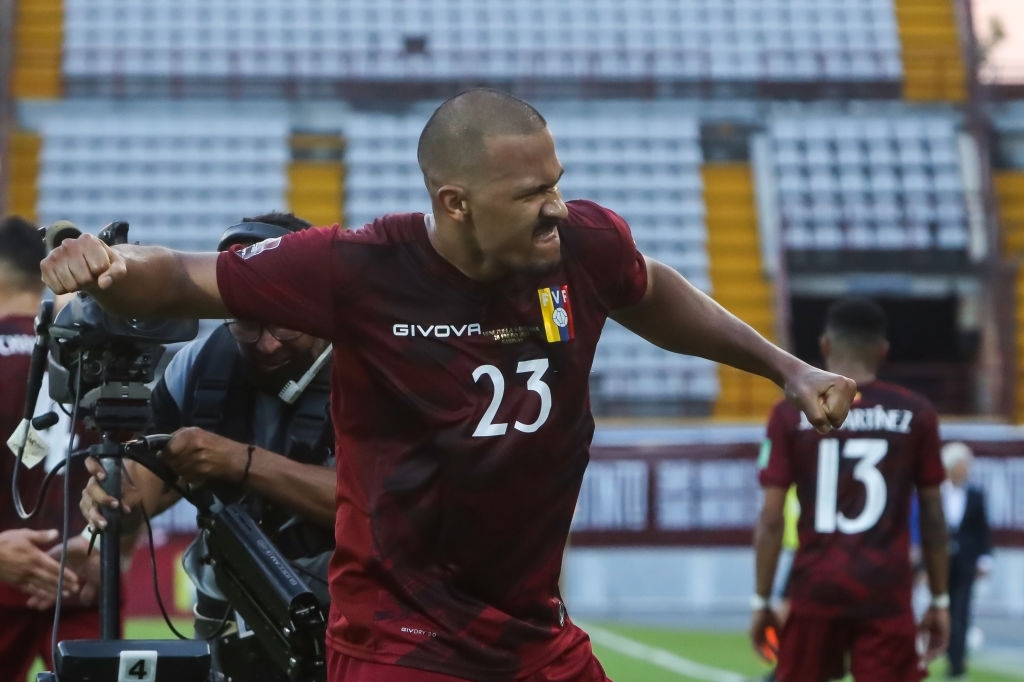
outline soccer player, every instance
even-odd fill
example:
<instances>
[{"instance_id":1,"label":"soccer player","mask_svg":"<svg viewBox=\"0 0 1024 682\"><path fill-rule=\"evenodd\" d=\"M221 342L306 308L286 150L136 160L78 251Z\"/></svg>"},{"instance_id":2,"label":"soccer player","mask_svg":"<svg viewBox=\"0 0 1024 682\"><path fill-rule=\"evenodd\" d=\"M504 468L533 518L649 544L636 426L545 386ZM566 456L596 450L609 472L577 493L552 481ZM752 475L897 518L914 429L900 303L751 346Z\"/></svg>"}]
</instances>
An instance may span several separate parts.
<instances>
[{"instance_id":1,"label":"soccer player","mask_svg":"<svg viewBox=\"0 0 1024 682\"><path fill-rule=\"evenodd\" d=\"M9 485L18 460L5 443L23 417L32 350L35 339L33 318L39 310L43 289L38 277L45 250L37 228L18 216L9 216L0 221L0 624L0 679L24 681L36 657L42 657L48 669L53 669L51 642L60 565L61 542L58 529L63 527L63 497L51 488L36 517L25 521L17 514ZM92 639L100 636L98 607L95 598L99 566L98 555L87 556L87 542L79 535L85 523L73 520L63 586L65 591L58 630L58 639ZM33 508L46 471L44 462L31 469L20 467L18 489L26 507ZM55 425L43 435L57 448L68 444ZM77 462L70 471L71 485L83 485L87 474Z\"/></svg>"},{"instance_id":2,"label":"soccer player","mask_svg":"<svg viewBox=\"0 0 1024 682\"><path fill-rule=\"evenodd\" d=\"M773 345L670 269L638 252L625 220L589 201L564 202L557 185L563 172L546 121L530 104L499 91L476 89L455 96L438 107L421 134L418 154L433 213L391 214L357 230L313 229L221 254L186 254L142 246L107 247L90 235L65 242L44 261L44 280L58 292L86 289L114 311L142 314L237 317L298 329L334 342L332 407L338 454L336 544L330 572L332 604L328 628L328 679L332 682L450 682L457 680L606 680L586 634L569 619L558 589L562 555L595 427L587 399L590 371L600 331L609 315L664 349L709 357L770 378L783 387L816 427L825 430L843 423L856 387L849 379L813 368Z\"/></svg>"},{"instance_id":3,"label":"soccer player","mask_svg":"<svg viewBox=\"0 0 1024 682\"><path fill-rule=\"evenodd\" d=\"M859 389L847 419L838 431L822 435L788 402L775 405L767 427L767 447L762 449L760 480L765 498L755 534L756 578L751 634L756 649L761 650L766 628L778 625L768 599L780 551L786 491L794 482L802 511L798 522L799 544L789 576L790 612L780 632L777 675L778 682L822 682L844 676L847 655L854 678L859 682L908 682L925 677L925 664L943 651L948 640L947 537L939 488L943 478L936 413L925 397L875 378L888 350L885 314L876 302L853 297L834 303L828 310L820 347L827 368L856 380ZM918 630L911 607L912 569L909 558L909 516L913 490L919 495L922 551L933 600L919 626L925 651L918 652Z\"/></svg>"}]
</instances>

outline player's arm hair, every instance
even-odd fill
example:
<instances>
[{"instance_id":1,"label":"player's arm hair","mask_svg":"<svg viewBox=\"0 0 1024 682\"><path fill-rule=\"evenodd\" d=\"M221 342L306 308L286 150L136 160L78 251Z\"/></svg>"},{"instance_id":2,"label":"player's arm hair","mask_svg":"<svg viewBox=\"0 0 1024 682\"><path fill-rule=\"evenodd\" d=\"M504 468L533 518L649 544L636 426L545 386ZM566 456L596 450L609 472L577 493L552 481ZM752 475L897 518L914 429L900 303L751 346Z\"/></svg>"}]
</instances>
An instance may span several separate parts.
<instances>
[{"instance_id":1,"label":"player's arm hair","mask_svg":"<svg viewBox=\"0 0 1024 682\"><path fill-rule=\"evenodd\" d=\"M948 550L948 532L943 510L940 488L936 486L918 488L918 495L920 514L920 530L923 562L928 578L931 594L936 595L948 593L948 571L949 567Z\"/></svg>"},{"instance_id":2,"label":"player's arm hair","mask_svg":"<svg viewBox=\"0 0 1024 682\"><path fill-rule=\"evenodd\" d=\"M119 245L114 247L126 261L126 276L107 289L91 287L87 290L104 308L116 314L128 316L150 316L222 318L231 316L220 297L216 274L217 253L187 253L156 246Z\"/></svg>"},{"instance_id":3,"label":"player's arm hair","mask_svg":"<svg viewBox=\"0 0 1024 682\"><path fill-rule=\"evenodd\" d=\"M754 540L755 552L755 594L770 598L782 544L785 525L785 507L787 488L776 486L765 486L764 491L764 501L755 528Z\"/></svg>"},{"instance_id":4,"label":"player's arm hair","mask_svg":"<svg viewBox=\"0 0 1024 682\"><path fill-rule=\"evenodd\" d=\"M648 286L643 298L635 305L615 311L611 316L633 332L660 347L678 353L702 357L768 378L782 387L794 368L803 363L768 341L755 330L690 283L675 270L645 255L648 277Z\"/></svg>"}]
</instances>

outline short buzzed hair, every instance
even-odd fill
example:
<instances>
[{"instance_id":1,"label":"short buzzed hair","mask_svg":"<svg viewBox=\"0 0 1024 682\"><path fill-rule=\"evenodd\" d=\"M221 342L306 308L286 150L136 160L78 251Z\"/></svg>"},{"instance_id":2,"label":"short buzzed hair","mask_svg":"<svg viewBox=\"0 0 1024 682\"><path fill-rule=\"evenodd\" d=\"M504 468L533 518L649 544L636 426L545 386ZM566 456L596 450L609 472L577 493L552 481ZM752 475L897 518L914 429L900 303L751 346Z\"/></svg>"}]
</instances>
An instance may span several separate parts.
<instances>
[{"instance_id":1,"label":"short buzzed hair","mask_svg":"<svg viewBox=\"0 0 1024 682\"><path fill-rule=\"evenodd\" d=\"M886 340L886 331L887 323L884 311L878 303L866 297L848 297L831 304L826 312L825 331L839 339L852 343L866 343Z\"/></svg>"},{"instance_id":2,"label":"short buzzed hair","mask_svg":"<svg viewBox=\"0 0 1024 682\"><path fill-rule=\"evenodd\" d=\"M473 165L485 152L485 138L499 135L526 135L535 133L546 128L546 120L532 105L510 94L495 89L475 88L460 93L447 100L437 108L423 129L418 143L417 158L427 184L446 182L473 169Z\"/></svg>"},{"instance_id":3,"label":"short buzzed hair","mask_svg":"<svg viewBox=\"0 0 1024 682\"><path fill-rule=\"evenodd\" d=\"M10 286L22 291L41 292L44 287L41 277L40 263L46 254L42 236L37 227L20 216L12 215L0 220L0 270Z\"/></svg>"}]
</instances>

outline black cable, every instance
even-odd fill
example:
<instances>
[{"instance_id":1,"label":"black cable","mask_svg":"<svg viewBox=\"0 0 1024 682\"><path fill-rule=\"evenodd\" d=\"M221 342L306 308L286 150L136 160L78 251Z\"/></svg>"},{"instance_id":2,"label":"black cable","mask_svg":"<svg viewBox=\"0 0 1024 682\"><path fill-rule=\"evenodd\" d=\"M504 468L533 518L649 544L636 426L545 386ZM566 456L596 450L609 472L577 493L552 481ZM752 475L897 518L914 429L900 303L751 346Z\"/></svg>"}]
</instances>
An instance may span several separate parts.
<instances>
[{"instance_id":1,"label":"black cable","mask_svg":"<svg viewBox=\"0 0 1024 682\"><path fill-rule=\"evenodd\" d=\"M140 507L147 533L150 565L154 592L161 613L165 622L174 635L183 640L189 639L177 630L170 618L162 598L158 581L158 574L156 566L155 547L153 534L150 517L144 506L146 505L140 503Z\"/></svg>"},{"instance_id":2,"label":"black cable","mask_svg":"<svg viewBox=\"0 0 1024 682\"><path fill-rule=\"evenodd\" d=\"M59 674L56 666L60 616L63 596L64 573L67 562L67 551L69 539L70 517L70 464L75 435L75 427L80 400L81 378L81 363L78 363L75 383L71 425L69 431L69 440L63 464L66 469L64 479L64 492L62 540L62 547L51 637L51 659L54 663L54 677L59 682ZM33 513L39 511L41 499ZM15 473L20 465L20 459L16 466ZM50 477L50 471L46 477Z\"/></svg>"},{"instance_id":3,"label":"black cable","mask_svg":"<svg viewBox=\"0 0 1024 682\"><path fill-rule=\"evenodd\" d=\"M48 491L49 486L55 476L67 466L67 460L59 462L45 475L36 497L34 510L26 516L26 520L33 518L40 510L43 501ZM191 492L176 482L166 481L163 482L187 500L191 501ZM90 455L89 448L70 451L67 457L69 459L76 459ZM141 457L128 453L123 453L116 456L122 459L130 459L146 467L146 463Z\"/></svg>"}]
</instances>

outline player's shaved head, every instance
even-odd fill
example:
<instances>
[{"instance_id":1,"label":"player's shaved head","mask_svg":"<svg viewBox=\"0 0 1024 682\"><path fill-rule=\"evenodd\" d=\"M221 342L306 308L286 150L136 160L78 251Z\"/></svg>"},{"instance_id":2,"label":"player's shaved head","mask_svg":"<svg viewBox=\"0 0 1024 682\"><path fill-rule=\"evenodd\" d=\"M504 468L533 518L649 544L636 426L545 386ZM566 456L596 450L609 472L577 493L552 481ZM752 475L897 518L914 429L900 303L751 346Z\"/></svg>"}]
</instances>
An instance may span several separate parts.
<instances>
[{"instance_id":1,"label":"player's shaved head","mask_svg":"<svg viewBox=\"0 0 1024 682\"><path fill-rule=\"evenodd\" d=\"M849 297L833 303L826 313L825 331L835 338L854 344L870 343L885 340L887 323L884 311L880 305L871 299L860 297Z\"/></svg>"},{"instance_id":2,"label":"player's shaved head","mask_svg":"<svg viewBox=\"0 0 1024 682\"><path fill-rule=\"evenodd\" d=\"M877 302L865 297L848 297L833 303L826 312L825 329L825 336L829 338L833 353L838 357L856 357L867 366L876 367L884 358L885 352L888 348L886 316L883 309Z\"/></svg>"},{"instance_id":3,"label":"player's shaved head","mask_svg":"<svg viewBox=\"0 0 1024 682\"><path fill-rule=\"evenodd\" d=\"M420 136L417 153L418 161L428 187L432 193L434 188L447 183L463 181L473 176L476 165L486 150L485 140L489 137L511 135L529 135L546 129L546 120L532 105L507 93L492 89L479 88L465 91L442 103L428 121Z\"/></svg>"}]
</instances>

